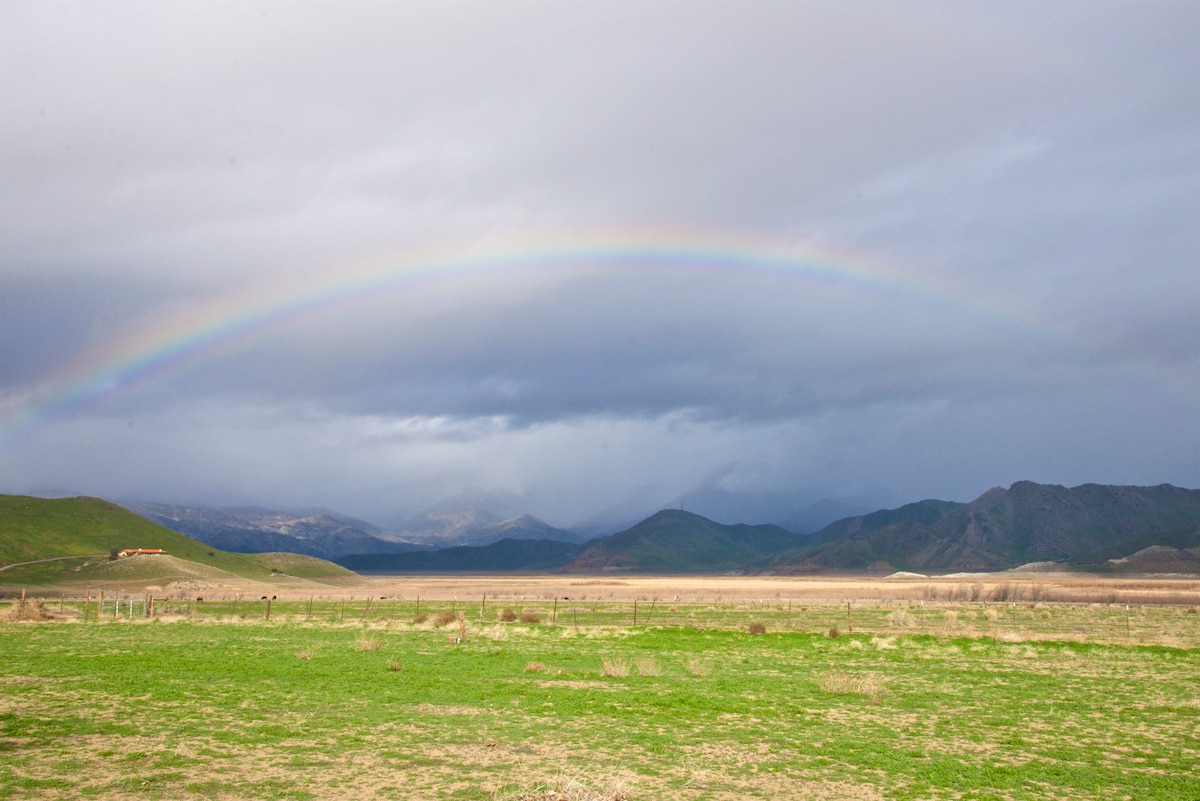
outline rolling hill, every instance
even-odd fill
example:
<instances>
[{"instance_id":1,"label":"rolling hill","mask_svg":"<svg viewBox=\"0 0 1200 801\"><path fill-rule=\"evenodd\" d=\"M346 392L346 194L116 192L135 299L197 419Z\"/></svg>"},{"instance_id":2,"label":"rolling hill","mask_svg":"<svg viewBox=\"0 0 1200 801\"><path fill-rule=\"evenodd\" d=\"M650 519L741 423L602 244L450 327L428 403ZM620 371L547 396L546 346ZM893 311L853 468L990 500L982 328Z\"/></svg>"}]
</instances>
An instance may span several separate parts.
<instances>
[{"instance_id":1,"label":"rolling hill","mask_svg":"<svg viewBox=\"0 0 1200 801\"><path fill-rule=\"evenodd\" d=\"M681 510L663 510L626 530L592 542L586 550L564 566L563 570L589 572L615 570L670 573L715 572L741 569L749 563L773 553L795 546L805 538L774 525L721 524Z\"/></svg>"},{"instance_id":2,"label":"rolling hill","mask_svg":"<svg viewBox=\"0 0 1200 801\"><path fill-rule=\"evenodd\" d=\"M110 501L86 497L47 499L0 494L0 583L50 584L67 579L72 581L103 580L128 574L139 580L200 574L230 576L261 580L288 574L320 579L350 575L342 568L320 560L289 555L267 554L248 555L223 552L144 518ZM163 550L166 555L112 558L115 553L128 548Z\"/></svg>"},{"instance_id":3,"label":"rolling hill","mask_svg":"<svg viewBox=\"0 0 1200 801\"><path fill-rule=\"evenodd\" d=\"M510 538L481 546L456 546L437 550L390 554L353 555L339 558L336 563L355 571L400 573L423 572L535 572L559 568L583 551L584 545L548 540Z\"/></svg>"}]
</instances>

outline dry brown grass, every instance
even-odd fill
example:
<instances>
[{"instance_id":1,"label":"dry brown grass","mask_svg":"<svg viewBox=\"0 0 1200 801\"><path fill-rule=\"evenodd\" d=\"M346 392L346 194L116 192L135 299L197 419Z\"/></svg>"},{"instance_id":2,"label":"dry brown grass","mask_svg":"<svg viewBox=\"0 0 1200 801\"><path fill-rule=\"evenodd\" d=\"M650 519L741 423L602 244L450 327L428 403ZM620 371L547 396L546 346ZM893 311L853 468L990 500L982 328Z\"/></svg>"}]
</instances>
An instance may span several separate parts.
<instances>
[{"instance_id":1,"label":"dry brown grass","mask_svg":"<svg viewBox=\"0 0 1200 801\"><path fill-rule=\"evenodd\" d=\"M756 622L749 625L748 630L751 635L761 635L766 633L766 625Z\"/></svg>"},{"instance_id":2,"label":"dry brown grass","mask_svg":"<svg viewBox=\"0 0 1200 801\"><path fill-rule=\"evenodd\" d=\"M608 658L602 658L602 666L601 675L608 677L627 677L630 672L630 664L627 660L614 658Z\"/></svg>"},{"instance_id":3,"label":"dry brown grass","mask_svg":"<svg viewBox=\"0 0 1200 801\"><path fill-rule=\"evenodd\" d=\"M646 676L658 676L662 674L662 667L656 658L652 656L643 656L637 658L635 662L639 675Z\"/></svg>"},{"instance_id":4,"label":"dry brown grass","mask_svg":"<svg viewBox=\"0 0 1200 801\"><path fill-rule=\"evenodd\" d=\"M865 695L874 702L878 702L888 691L882 680L874 674L855 674L838 671L834 671L818 677L818 685L824 692L841 695Z\"/></svg>"},{"instance_id":5,"label":"dry brown grass","mask_svg":"<svg viewBox=\"0 0 1200 801\"><path fill-rule=\"evenodd\" d=\"M54 620L59 617L46 609L43 600L39 599L28 602L23 599L0 616L0 619L12 622L32 622Z\"/></svg>"},{"instance_id":6,"label":"dry brown grass","mask_svg":"<svg viewBox=\"0 0 1200 801\"><path fill-rule=\"evenodd\" d=\"M524 611L520 617L520 622L527 624L539 624L541 621L539 615L530 611Z\"/></svg>"},{"instance_id":7,"label":"dry brown grass","mask_svg":"<svg viewBox=\"0 0 1200 801\"><path fill-rule=\"evenodd\" d=\"M539 785L533 789L519 792L512 796L513 801L633 801L633 796L627 783L622 780L610 779L598 782L559 778Z\"/></svg>"},{"instance_id":8,"label":"dry brown grass","mask_svg":"<svg viewBox=\"0 0 1200 801\"><path fill-rule=\"evenodd\" d=\"M364 634L360 634L356 639L354 645L355 650L366 652L376 651L380 649L382 645L381 641L374 637Z\"/></svg>"}]
</instances>

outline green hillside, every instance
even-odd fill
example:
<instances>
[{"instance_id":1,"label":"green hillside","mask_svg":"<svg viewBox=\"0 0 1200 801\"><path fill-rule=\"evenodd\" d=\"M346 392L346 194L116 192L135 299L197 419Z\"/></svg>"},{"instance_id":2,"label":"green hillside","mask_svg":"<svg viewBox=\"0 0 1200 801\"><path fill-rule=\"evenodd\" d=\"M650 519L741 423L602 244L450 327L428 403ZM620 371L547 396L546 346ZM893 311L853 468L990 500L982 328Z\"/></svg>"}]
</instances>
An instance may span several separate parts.
<instances>
[{"instance_id":1,"label":"green hillside","mask_svg":"<svg viewBox=\"0 0 1200 801\"><path fill-rule=\"evenodd\" d=\"M65 579L81 580L94 576L101 580L118 569L109 559L111 552L128 548L163 549L170 557L128 557L120 559L122 573L135 572L139 578L153 579L156 571L170 574L219 571L250 579L267 579L289 571L279 565L297 568L296 558L267 554L236 554L219 551L152 522L106 500L86 497L48 499L0 494L0 582L47 584ZM349 575L348 571L329 563L305 559L300 575L313 578Z\"/></svg>"}]
</instances>

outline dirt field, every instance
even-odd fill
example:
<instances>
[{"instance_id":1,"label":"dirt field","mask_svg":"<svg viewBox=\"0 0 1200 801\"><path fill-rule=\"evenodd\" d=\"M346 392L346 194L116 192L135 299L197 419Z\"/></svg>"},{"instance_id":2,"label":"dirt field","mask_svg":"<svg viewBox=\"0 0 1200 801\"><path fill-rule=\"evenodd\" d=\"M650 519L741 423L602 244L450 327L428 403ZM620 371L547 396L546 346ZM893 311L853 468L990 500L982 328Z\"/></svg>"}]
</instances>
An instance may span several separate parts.
<instances>
[{"instance_id":1,"label":"dirt field","mask_svg":"<svg viewBox=\"0 0 1200 801\"><path fill-rule=\"evenodd\" d=\"M210 600L270 596L286 599L386 599L468 600L486 597L491 600L607 599L686 602L791 600L796 601L997 601L1200 605L1200 576L1110 577L1060 573L997 573L948 576L849 577L841 576L800 577L676 575L670 576L443 575L363 576L333 584L283 577L272 583L210 581L195 579L148 586L90 584L90 590L161 593L174 597L207 596ZM84 586L68 586L44 593L49 596L84 594Z\"/></svg>"}]
</instances>

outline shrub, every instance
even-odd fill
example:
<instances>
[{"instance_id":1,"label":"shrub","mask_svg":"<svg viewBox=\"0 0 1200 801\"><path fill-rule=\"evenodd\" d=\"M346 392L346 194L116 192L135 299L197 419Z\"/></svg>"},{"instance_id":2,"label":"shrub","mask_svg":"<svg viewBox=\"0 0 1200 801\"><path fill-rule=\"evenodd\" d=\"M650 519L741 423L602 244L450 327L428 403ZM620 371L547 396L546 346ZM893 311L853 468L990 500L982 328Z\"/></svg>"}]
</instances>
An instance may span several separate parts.
<instances>
[{"instance_id":1,"label":"shrub","mask_svg":"<svg viewBox=\"0 0 1200 801\"><path fill-rule=\"evenodd\" d=\"M888 619L892 626L897 627L910 627L914 626L916 622L914 617L908 613L902 610L895 610L889 614Z\"/></svg>"},{"instance_id":2,"label":"shrub","mask_svg":"<svg viewBox=\"0 0 1200 801\"><path fill-rule=\"evenodd\" d=\"M527 624L536 624L540 623L540 618L536 613L527 611L521 614L520 621Z\"/></svg>"},{"instance_id":3,"label":"shrub","mask_svg":"<svg viewBox=\"0 0 1200 801\"><path fill-rule=\"evenodd\" d=\"M428 615L424 614L417 614L413 620L414 624L424 624L429 620Z\"/></svg>"},{"instance_id":4,"label":"shrub","mask_svg":"<svg viewBox=\"0 0 1200 801\"><path fill-rule=\"evenodd\" d=\"M827 635L830 639L840 637L840 631L836 625L830 628L827 633Z\"/></svg>"},{"instance_id":5,"label":"shrub","mask_svg":"<svg viewBox=\"0 0 1200 801\"><path fill-rule=\"evenodd\" d=\"M438 614L434 619L434 626L441 627L455 621L457 617L453 612L444 612Z\"/></svg>"},{"instance_id":6,"label":"shrub","mask_svg":"<svg viewBox=\"0 0 1200 801\"><path fill-rule=\"evenodd\" d=\"M764 624L758 622L749 624L748 630L751 635L760 635L766 633L766 628Z\"/></svg>"},{"instance_id":7,"label":"shrub","mask_svg":"<svg viewBox=\"0 0 1200 801\"><path fill-rule=\"evenodd\" d=\"M510 608L505 608L500 611L499 619L503 622L514 622L517 618L516 613Z\"/></svg>"}]
</instances>

